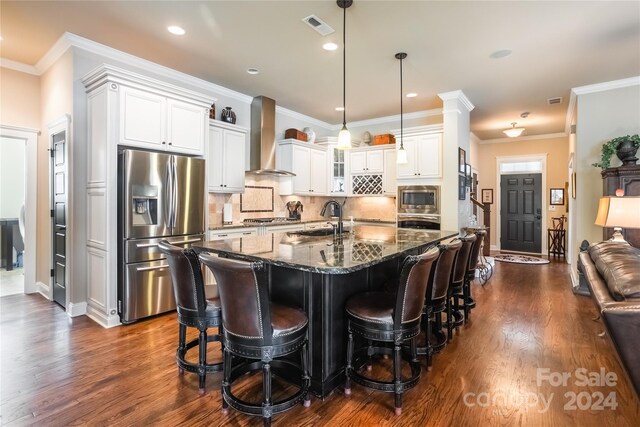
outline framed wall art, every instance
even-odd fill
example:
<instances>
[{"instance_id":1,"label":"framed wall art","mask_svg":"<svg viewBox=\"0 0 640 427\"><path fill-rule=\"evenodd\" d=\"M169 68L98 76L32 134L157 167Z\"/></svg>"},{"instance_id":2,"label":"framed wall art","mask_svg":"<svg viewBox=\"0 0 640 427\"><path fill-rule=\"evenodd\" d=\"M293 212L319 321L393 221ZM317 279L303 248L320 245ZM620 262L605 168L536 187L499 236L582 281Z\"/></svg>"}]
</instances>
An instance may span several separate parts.
<instances>
[{"instance_id":1,"label":"framed wall art","mask_svg":"<svg viewBox=\"0 0 640 427\"><path fill-rule=\"evenodd\" d=\"M553 205L564 205L565 203L565 196L564 189L562 188L551 188L550 191L550 204Z\"/></svg>"},{"instance_id":2,"label":"framed wall art","mask_svg":"<svg viewBox=\"0 0 640 427\"><path fill-rule=\"evenodd\" d=\"M482 203L493 204L493 189L482 189Z\"/></svg>"},{"instance_id":3,"label":"framed wall art","mask_svg":"<svg viewBox=\"0 0 640 427\"><path fill-rule=\"evenodd\" d=\"M466 154L465 150L459 147L458 152L459 150L459 160L458 158L459 173L464 175L466 172L465 168L466 162Z\"/></svg>"}]
</instances>

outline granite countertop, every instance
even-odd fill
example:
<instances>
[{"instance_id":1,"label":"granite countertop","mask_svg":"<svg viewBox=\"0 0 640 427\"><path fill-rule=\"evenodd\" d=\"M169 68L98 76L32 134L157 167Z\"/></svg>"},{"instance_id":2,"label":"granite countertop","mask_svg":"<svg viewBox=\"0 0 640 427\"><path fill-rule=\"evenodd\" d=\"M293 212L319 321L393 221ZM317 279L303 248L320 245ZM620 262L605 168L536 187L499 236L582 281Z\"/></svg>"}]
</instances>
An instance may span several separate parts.
<instances>
[{"instance_id":1,"label":"granite countertop","mask_svg":"<svg viewBox=\"0 0 640 427\"><path fill-rule=\"evenodd\" d=\"M385 226L362 225L364 226L354 226L352 231L344 234L336 239L332 236L317 237L303 236L294 233L280 232L258 235L230 238L225 240L206 242L193 245L193 249L227 255L233 258L255 261L260 261L284 267L324 274L344 274L359 270L395 257L406 251L424 248L435 243L458 235L458 232L450 231L402 229Z\"/></svg>"},{"instance_id":2,"label":"granite countertop","mask_svg":"<svg viewBox=\"0 0 640 427\"><path fill-rule=\"evenodd\" d=\"M320 223L324 222L325 223L329 221L329 219L314 219L312 220L300 220L276 222L264 223L248 223L246 224L241 222L230 224L222 224L210 225L208 228L209 231L230 229L251 228L261 226L269 227L293 225L297 224ZM367 222L375 222L383 224L395 224L395 221L376 219L354 218L354 221ZM349 218L344 220L345 225L349 223Z\"/></svg>"}]
</instances>

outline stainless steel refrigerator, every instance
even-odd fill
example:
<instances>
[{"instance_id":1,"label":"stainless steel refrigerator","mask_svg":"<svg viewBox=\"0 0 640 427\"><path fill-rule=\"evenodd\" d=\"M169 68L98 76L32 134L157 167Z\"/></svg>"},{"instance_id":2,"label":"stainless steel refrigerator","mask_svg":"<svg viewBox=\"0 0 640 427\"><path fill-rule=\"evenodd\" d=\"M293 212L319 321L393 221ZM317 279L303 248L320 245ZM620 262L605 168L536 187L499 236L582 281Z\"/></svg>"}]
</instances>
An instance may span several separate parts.
<instances>
[{"instance_id":1,"label":"stainless steel refrigerator","mask_svg":"<svg viewBox=\"0 0 640 427\"><path fill-rule=\"evenodd\" d=\"M121 149L118 158L118 233L119 237L118 260L118 309L122 323L130 323L142 318L176 309L175 300L168 263L157 245L160 240L165 239L175 245L187 247L194 243L203 241L205 237L205 161L201 159L170 154L129 149Z\"/></svg>"}]
</instances>

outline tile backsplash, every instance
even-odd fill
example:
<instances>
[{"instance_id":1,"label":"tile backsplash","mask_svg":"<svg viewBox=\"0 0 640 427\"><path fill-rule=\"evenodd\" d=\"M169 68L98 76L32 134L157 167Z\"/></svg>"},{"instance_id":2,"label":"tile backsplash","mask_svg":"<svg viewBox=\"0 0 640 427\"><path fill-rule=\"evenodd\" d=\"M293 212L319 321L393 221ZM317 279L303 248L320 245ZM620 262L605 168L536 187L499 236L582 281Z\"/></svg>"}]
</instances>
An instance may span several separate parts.
<instances>
[{"instance_id":1,"label":"tile backsplash","mask_svg":"<svg viewBox=\"0 0 640 427\"><path fill-rule=\"evenodd\" d=\"M273 211L261 212L240 212L240 194L209 193L208 198L209 212L209 225L214 226L222 224L222 218L223 204L232 203L232 216L234 224L248 218L273 217L284 217L289 215L285 206L288 201L300 200L304 207L302 215L302 220L322 220L320 213L321 208L328 200L335 199L342 203L345 199L341 197L297 196L279 196L279 178L246 174L244 183L249 186L274 187L274 206ZM396 216L395 197L386 197L372 196L370 197L360 197L348 198L345 204L345 220L350 217L389 220L394 221Z\"/></svg>"}]
</instances>

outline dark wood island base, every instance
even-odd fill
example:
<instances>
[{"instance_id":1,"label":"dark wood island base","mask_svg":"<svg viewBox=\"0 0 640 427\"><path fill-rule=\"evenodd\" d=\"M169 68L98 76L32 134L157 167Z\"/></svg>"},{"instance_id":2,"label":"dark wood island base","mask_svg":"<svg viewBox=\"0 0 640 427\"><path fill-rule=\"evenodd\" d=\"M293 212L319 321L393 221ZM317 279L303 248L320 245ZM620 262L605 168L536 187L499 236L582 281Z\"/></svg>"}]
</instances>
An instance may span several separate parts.
<instances>
[{"instance_id":1,"label":"dark wood island base","mask_svg":"<svg viewBox=\"0 0 640 427\"><path fill-rule=\"evenodd\" d=\"M217 252L220 256L265 263L269 274L270 297L274 301L302 308L309 318L309 370L311 377L310 391L317 397L323 398L344 383L347 345L345 304L352 295L363 292L378 290L395 286L403 260L408 255L421 253L428 247L448 238L456 236L457 232L433 231L427 232L383 227L363 226L338 241L327 238L305 239L301 242L287 233L262 236L253 236L206 243L193 246L197 251ZM266 243L268 250L255 253L257 247L264 249ZM295 383L297 373L292 373L290 380ZM279 374L288 379L286 371Z\"/></svg>"}]
</instances>

